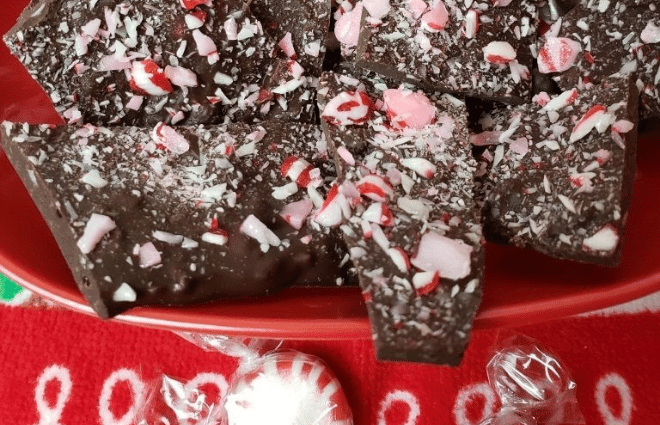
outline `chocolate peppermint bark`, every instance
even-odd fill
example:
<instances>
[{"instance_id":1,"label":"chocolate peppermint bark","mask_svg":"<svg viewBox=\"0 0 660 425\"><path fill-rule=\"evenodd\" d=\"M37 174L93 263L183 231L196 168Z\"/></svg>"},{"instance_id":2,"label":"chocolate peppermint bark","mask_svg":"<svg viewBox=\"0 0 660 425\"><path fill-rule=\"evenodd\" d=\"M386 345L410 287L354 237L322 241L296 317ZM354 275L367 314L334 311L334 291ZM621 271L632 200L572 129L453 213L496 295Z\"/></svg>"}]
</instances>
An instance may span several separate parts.
<instances>
[{"instance_id":1,"label":"chocolate peppermint bark","mask_svg":"<svg viewBox=\"0 0 660 425\"><path fill-rule=\"evenodd\" d=\"M138 305L178 305L205 302L230 297L265 295L291 285L336 285L347 279L350 263L339 231L309 224L313 211L320 208L334 170L323 148L321 130L315 126L296 124L232 125L228 127L172 127L162 124L153 129L130 127L31 126L6 123L1 127L3 147L51 229L81 291L101 317L110 317Z\"/></svg>"},{"instance_id":2,"label":"chocolate peppermint bark","mask_svg":"<svg viewBox=\"0 0 660 425\"><path fill-rule=\"evenodd\" d=\"M647 0L611 1L589 1L583 0L562 18L561 27L554 28L541 40L537 59L539 70L554 77L564 91L581 85L597 84L612 74L631 75L640 91L640 118L660 117L660 22L660 13L657 9L657 3Z\"/></svg>"},{"instance_id":3,"label":"chocolate peppermint bark","mask_svg":"<svg viewBox=\"0 0 660 425\"><path fill-rule=\"evenodd\" d=\"M138 2L71 0L42 0L31 3L20 17L18 23L5 37L6 44L48 94L58 111L68 123L151 125L161 122L176 124L223 123L227 121L248 121L268 117L271 104L286 110L288 90L308 83L303 69L291 60L292 75L287 75L284 81L275 81L273 87L263 87L268 71L273 65L272 56L279 53L278 41L267 36L261 25L243 2L184 0L150 0ZM302 111L295 110L277 115L299 119Z\"/></svg>"},{"instance_id":4,"label":"chocolate peppermint bark","mask_svg":"<svg viewBox=\"0 0 660 425\"><path fill-rule=\"evenodd\" d=\"M335 153L340 183L331 193L315 220L325 226L340 225L361 285L372 325L378 359L458 365L468 341L473 319L480 303L483 266L483 248L479 213L473 201L473 176L476 166L468 139L465 104L449 96L436 97L406 88L389 88L380 81L361 82L350 77L327 73L322 76L319 93L321 116L324 121L328 144Z\"/></svg>"},{"instance_id":5,"label":"chocolate peppermint bark","mask_svg":"<svg viewBox=\"0 0 660 425\"><path fill-rule=\"evenodd\" d=\"M404 80L429 88L451 93L510 103L526 103L531 97L532 82L530 76L533 62L532 49L535 43L538 14L534 1L519 0L451 2L439 0L378 0L369 2L370 6L363 15L357 50L357 65L399 80Z\"/></svg>"},{"instance_id":6,"label":"chocolate peppermint bark","mask_svg":"<svg viewBox=\"0 0 660 425\"><path fill-rule=\"evenodd\" d=\"M530 248L554 257L607 265L616 265L619 260L623 235L634 180L638 114L638 90L631 78L608 78L600 85L585 89L572 89L554 97L538 95L533 104L495 111L481 121L487 131L472 136L476 145L493 144L483 156L486 160L480 172L485 180L484 191L485 208L483 214L485 236L490 240Z\"/></svg>"}]
</instances>

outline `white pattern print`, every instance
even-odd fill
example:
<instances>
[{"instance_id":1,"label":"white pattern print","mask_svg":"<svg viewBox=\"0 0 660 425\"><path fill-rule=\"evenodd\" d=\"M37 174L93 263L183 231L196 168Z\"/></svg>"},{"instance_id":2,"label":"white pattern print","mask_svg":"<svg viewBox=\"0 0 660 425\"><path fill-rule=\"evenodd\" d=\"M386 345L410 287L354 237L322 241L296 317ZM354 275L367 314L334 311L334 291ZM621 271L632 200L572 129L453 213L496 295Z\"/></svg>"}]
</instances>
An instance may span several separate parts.
<instances>
[{"instance_id":1,"label":"white pattern print","mask_svg":"<svg viewBox=\"0 0 660 425\"><path fill-rule=\"evenodd\" d=\"M461 390L457 396L453 411L454 417L457 425L474 425L478 424L487 418L493 415L496 404L496 397L491 387L486 383L479 383L467 387ZM473 422L467 418L467 406L472 399L478 397L483 397L485 401L481 416L479 419Z\"/></svg>"},{"instance_id":2,"label":"white pattern print","mask_svg":"<svg viewBox=\"0 0 660 425\"><path fill-rule=\"evenodd\" d=\"M61 425L60 421L63 410L70 395L72 386L72 382L69 370L63 366L57 365L51 365L45 369L39 378L35 391L35 400L37 409L39 416L39 422L35 425ZM54 380L59 381L60 387L54 407L51 407L45 397L46 388L47 384Z\"/></svg>"},{"instance_id":3,"label":"white pattern print","mask_svg":"<svg viewBox=\"0 0 660 425\"><path fill-rule=\"evenodd\" d=\"M119 369L112 373L105 381L103 385L99 401L99 415L102 425L131 425L135 419L138 407L143 405L144 401L144 396L145 384L133 370L129 369ZM117 419L110 410L110 400L116 384L123 381L128 383L132 392L132 403L130 407L121 418Z\"/></svg>"},{"instance_id":4,"label":"white pattern print","mask_svg":"<svg viewBox=\"0 0 660 425\"><path fill-rule=\"evenodd\" d=\"M596 386L595 397L597 406L605 425L631 425L633 401L631 390L625 379L616 373L609 373L600 379ZM617 391L621 401L621 411L619 417L615 416L611 406L606 402L606 393L609 388L613 388Z\"/></svg>"},{"instance_id":5,"label":"white pattern print","mask_svg":"<svg viewBox=\"0 0 660 425\"><path fill-rule=\"evenodd\" d=\"M378 425L387 425L385 417L386 412L390 409L395 402L402 402L408 405L409 409L408 417L404 425L415 425L421 412L419 401L414 395L406 391L396 390L387 394L383 401L381 403L378 418Z\"/></svg>"}]
</instances>

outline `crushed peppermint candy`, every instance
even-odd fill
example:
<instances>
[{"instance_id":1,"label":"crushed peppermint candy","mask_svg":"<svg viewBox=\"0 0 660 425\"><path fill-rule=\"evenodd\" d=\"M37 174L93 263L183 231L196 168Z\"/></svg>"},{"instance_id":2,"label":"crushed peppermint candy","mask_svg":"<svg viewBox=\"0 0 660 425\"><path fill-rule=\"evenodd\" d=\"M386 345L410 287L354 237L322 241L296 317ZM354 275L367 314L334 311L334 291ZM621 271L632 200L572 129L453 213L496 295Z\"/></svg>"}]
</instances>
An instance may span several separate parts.
<instances>
[{"instance_id":1,"label":"crushed peppermint candy","mask_svg":"<svg viewBox=\"0 0 660 425\"><path fill-rule=\"evenodd\" d=\"M88 254L92 252L100 241L110 232L117 227L114 221L110 217L100 214L93 213L85 225L85 228L83 234L77 243L77 245L83 254Z\"/></svg>"}]
</instances>

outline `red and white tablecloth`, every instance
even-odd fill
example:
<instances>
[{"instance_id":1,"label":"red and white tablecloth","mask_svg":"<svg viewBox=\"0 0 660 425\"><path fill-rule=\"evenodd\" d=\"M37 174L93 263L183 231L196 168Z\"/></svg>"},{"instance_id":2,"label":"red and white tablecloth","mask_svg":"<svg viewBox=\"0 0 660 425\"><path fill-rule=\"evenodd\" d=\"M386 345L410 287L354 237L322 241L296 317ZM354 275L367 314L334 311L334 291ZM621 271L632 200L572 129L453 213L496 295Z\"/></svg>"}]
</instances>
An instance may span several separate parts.
<instances>
[{"instance_id":1,"label":"red and white tablecloth","mask_svg":"<svg viewBox=\"0 0 660 425\"><path fill-rule=\"evenodd\" d=\"M660 298L660 292L635 302L593 314L513 329L475 331L462 365L456 369L419 365L375 362L371 341L288 341L283 346L321 357L336 374L344 388L357 425L411 425L476 424L498 408L496 398L487 381L485 368L496 343L503 335L522 333L535 339L558 355L570 370L576 383L579 404L589 425L654 425L660 422ZM223 354L207 352L170 332L129 326L39 304L35 307L27 294L12 295L13 303L0 305L0 424L22 425L131 424L134 390L165 374L186 382L202 375L215 382L221 394L238 366L236 360Z\"/></svg>"}]
</instances>

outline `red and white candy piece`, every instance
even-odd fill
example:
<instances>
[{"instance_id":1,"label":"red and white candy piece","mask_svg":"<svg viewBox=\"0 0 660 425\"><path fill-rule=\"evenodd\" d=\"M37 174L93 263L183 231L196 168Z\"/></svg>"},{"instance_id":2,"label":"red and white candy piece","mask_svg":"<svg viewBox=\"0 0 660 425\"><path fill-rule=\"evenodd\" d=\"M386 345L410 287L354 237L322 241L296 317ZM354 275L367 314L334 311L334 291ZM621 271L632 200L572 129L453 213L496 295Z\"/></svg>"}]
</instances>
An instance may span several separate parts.
<instances>
[{"instance_id":1,"label":"red and white candy piece","mask_svg":"<svg viewBox=\"0 0 660 425\"><path fill-rule=\"evenodd\" d=\"M343 193L340 192L337 185L333 184L321 207L315 215L314 214L313 220L323 226L328 227L339 226L342 222L344 217L349 218L351 215L350 203Z\"/></svg>"},{"instance_id":2,"label":"red and white candy piece","mask_svg":"<svg viewBox=\"0 0 660 425\"><path fill-rule=\"evenodd\" d=\"M363 177L357 182L356 187L360 193L360 194L378 202L382 202L386 201L388 197L392 195L393 191L393 188L389 182L384 178L375 174L370 174Z\"/></svg>"},{"instance_id":3,"label":"red and white candy piece","mask_svg":"<svg viewBox=\"0 0 660 425\"><path fill-rule=\"evenodd\" d=\"M151 59L147 59L142 61L133 61L130 73L131 77L129 81L132 90L140 94L159 96L168 94L173 91L173 87L161 68Z\"/></svg>"},{"instance_id":4,"label":"red and white candy piece","mask_svg":"<svg viewBox=\"0 0 660 425\"><path fill-rule=\"evenodd\" d=\"M634 123L628 120L620 120L612 124L611 130L618 133L626 133L630 131L634 128Z\"/></svg>"},{"instance_id":5,"label":"red and white candy piece","mask_svg":"<svg viewBox=\"0 0 660 425\"><path fill-rule=\"evenodd\" d=\"M291 33L287 32L285 36L277 44L287 57L296 60L297 56L293 45Z\"/></svg>"},{"instance_id":6,"label":"red and white candy piece","mask_svg":"<svg viewBox=\"0 0 660 425\"><path fill-rule=\"evenodd\" d=\"M203 27L207 17L207 13L201 10L196 10L191 13L186 15L184 18L187 28L192 30Z\"/></svg>"},{"instance_id":7,"label":"red and white candy piece","mask_svg":"<svg viewBox=\"0 0 660 425\"><path fill-rule=\"evenodd\" d=\"M401 164L407 168L410 169L420 176L427 179L433 178L435 174L437 169L435 165L429 161L423 158L407 158L402 160L401 159Z\"/></svg>"},{"instance_id":8,"label":"red and white candy piece","mask_svg":"<svg viewBox=\"0 0 660 425\"><path fill-rule=\"evenodd\" d=\"M390 226L394 224L393 215L386 203L381 202L377 202L372 204L362 213L361 218L366 221L384 226Z\"/></svg>"},{"instance_id":9,"label":"red and white candy piece","mask_svg":"<svg viewBox=\"0 0 660 425\"><path fill-rule=\"evenodd\" d=\"M103 215L94 213L87 222L81 238L77 241L77 245L83 254L88 254L93 251L97 244L102 240L104 236L117 227L115 222L110 217Z\"/></svg>"},{"instance_id":10,"label":"red and white candy piece","mask_svg":"<svg viewBox=\"0 0 660 425\"><path fill-rule=\"evenodd\" d=\"M507 64L511 62L517 58L517 54L514 48L507 42L497 41L493 41L483 48L484 56L484 60L494 64Z\"/></svg>"},{"instance_id":11,"label":"red and white candy piece","mask_svg":"<svg viewBox=\"0 0 660 425\"><path fill-rule=\"evenodd\" d=\"M198 29L193 31L193 37L196 43L197 49L199 55L207 57L209 64L212 65L216 63L219 59L219 56L215 42L209 37L204 34Z\"/></svg>"},{"instance_id":12,"label":"red and white candy piece","mask_svg":"<svg viewBox=\"0 0 660 425\"><path fill-rule=\"evenodd\" d=\"M338 41L343 45L349 47L353 47L357 46L359 36L361 19L363 10L363 8L361 1L354 9L343 14L337 21L335 25L334 33Z\"/></svg>"},{"instance_id":13,"label":"red and white candy piece","mask_svg":"<svg viewBox=\"0 0 660 425\"><path fill-rule=\"evenodd\" d=\"M611 252L616 249L619 241L619 237L617 229L612 224L607 224L600 229L594 234L583 241L583 249L587 251Z\"/></svg>"},{"instance_id":14,"label":"red and white candy piece","mask_svg":"<svg viewBox=\"0 0 660 425\"><path fill-rule=\"evenodd\" d=\"M449 14L442 0L434 0L432 6L421 16L421 28L429 32L435 33L444 29L449 19Z\"/></svg>"},{"instance_id":15,"label":"red and white candy piece","mask_svg":"<svg viewBox=\"0 0 660 425\"><path fill-rule=\"evenodd\" d=\"M582 50L580 43L564 37L546 37L546 41L538 54L537 60L539 72L544 73L549 73L562 72L567 70L574 66L577 56Z\"/></svg>"},{"instance_id":16,"label":"red and white candy piece","mask_svg":"<svg viewBox=\"0 0 660 425\"><path fill-rule=\"evenodd\" d=\"M193 10L196 6L201 5L212 6L212 0L180 0L180 4L185 8L188 10Z\"/></svg>"},{"instance_id":17,"label":"red and white candy piece","mask_svg":"<svg viewBox=\"0 0 660 425\"><path fill-rule=\"evenodd\" d=\"M359 125L364 123L370 119L373 111L373 102L365 92L361 91L357 92L353 91L345 91L340 93L328 102L320 117L332 125Z\"/></svg>"},{"instance_id":18,"label":"red and white candy piece","mask_svg":"<svg viewBox=\"0 0 660 425\"><path fill-rule=\"evenodd\" d=\"M311 212L313 208L313 202L309 199L303 199L303 200L286 204L280 213L280 216L295 229L300 229Z\"/></svg>"},{"instance_id":19,"label":"red and white candy piece","mask_svg":"<svg viewBox=\"0 0 660 425\"><path fill-rule=\"evenodd\" d=\"M281 172L283 177L287 177L300 186L305 188L312 184L312 186L317 186L321 182L320 175L320 171L312 166L310 163L303 159L298 158L294 156L289 156L284 162L281 167Z\"/></svg>"},{"instance_id":20,"label":"red and white candy piece","mask_svg":"<svg viewBox=\"0 0 660 425\"><path fill-rule=\"evenodd\" d=\"M584 137L601 122L601 119L606 112L606 108L601 105L593 105L575 125L570 136L570 142L572 143Z\"/></svg>"},{"instance_id":21,"label":"red and white candy piece","mask_svg":"<svg viewBox=\"0 0 660 425\"><path fill-rule=\"evenodd\" d=\"M395 247L387 249L387 253L397 268L403 273L405 273L409 271L411 267L410 259L406 252L400 247Z\"/></svg>"},{"instance_id":22,"label":"red and white candy piece","mask_svg":"<svg viewBox=\"0 0 660 425\"><path fill-rule=\"evenodd\" d=\"M435 122L436 116L436 107L422 91L415 92L397 89L388 89L383 94L384 108L393 128L400 129L410 127L416 129L421 129Z\"/></svg>"},{"instance_id":23,"label":"red and white candy piece","mask_svg":"<svg viewBox=\"0 0 660 425\"><path fill-rule=\"evenodd\" d=\"M177 155L183 154L189 150L190 146L187 140L173 128L168 126L163 123L159 123L155 127L152 133L152 138L157 145L161 145L166 149Z\"/></svg>"},{"instance_id":24,"label":"red and white candy piece","mask_svg":"<svg viewBox=\"0 0 660 425\"><path fill-rule=\"evenodd\" d=\"M567 106L572 104L577 99L578 95L578 90L574 88L564 92L546 103L542 110L543 111L556 111L562 109Z\"/></svg>"},{"instance_id":25,"label":"red and white candy piece","mask_svg":"<svg viewBox=\"0 0 660 425\"><path fill-rule=\"evenodd\" d=\"M438 286L440 282L440 276L438 271L427 271L425 272L419 272L414 275L413 274L412 283L417 295L421 297L429 294L435 291Z\"/></svg>"},{"instance_id":26,"label":"red and white candy piece","mask_svg":"<svg viewBox=\"0 0 660 425\"><path fill-rule=\"evenodd\" d=\"M463 278L469 275L471 270L471 255L474 248L461 240L448 238L433 231L428 231L422 236L416 253L411 260L412 265L424 271L438 271L443 278L454 280Z\"/></svg>"},{"instance_id":27,"label":"red and white candy piece","mask_svg":"<svg viewBox=\"0 0 660 425\"><path fill-rule=\"evenodd\" d=\"M275 424L282 425L317 424L322 425L353 425L352 414L341 385L334 375L320 359L310 355L293 352L276 352L260 358L253 363L251 368L235 377L226 397L225 407L228 421L231 425Z\"/></svg>"}]
</instances>

